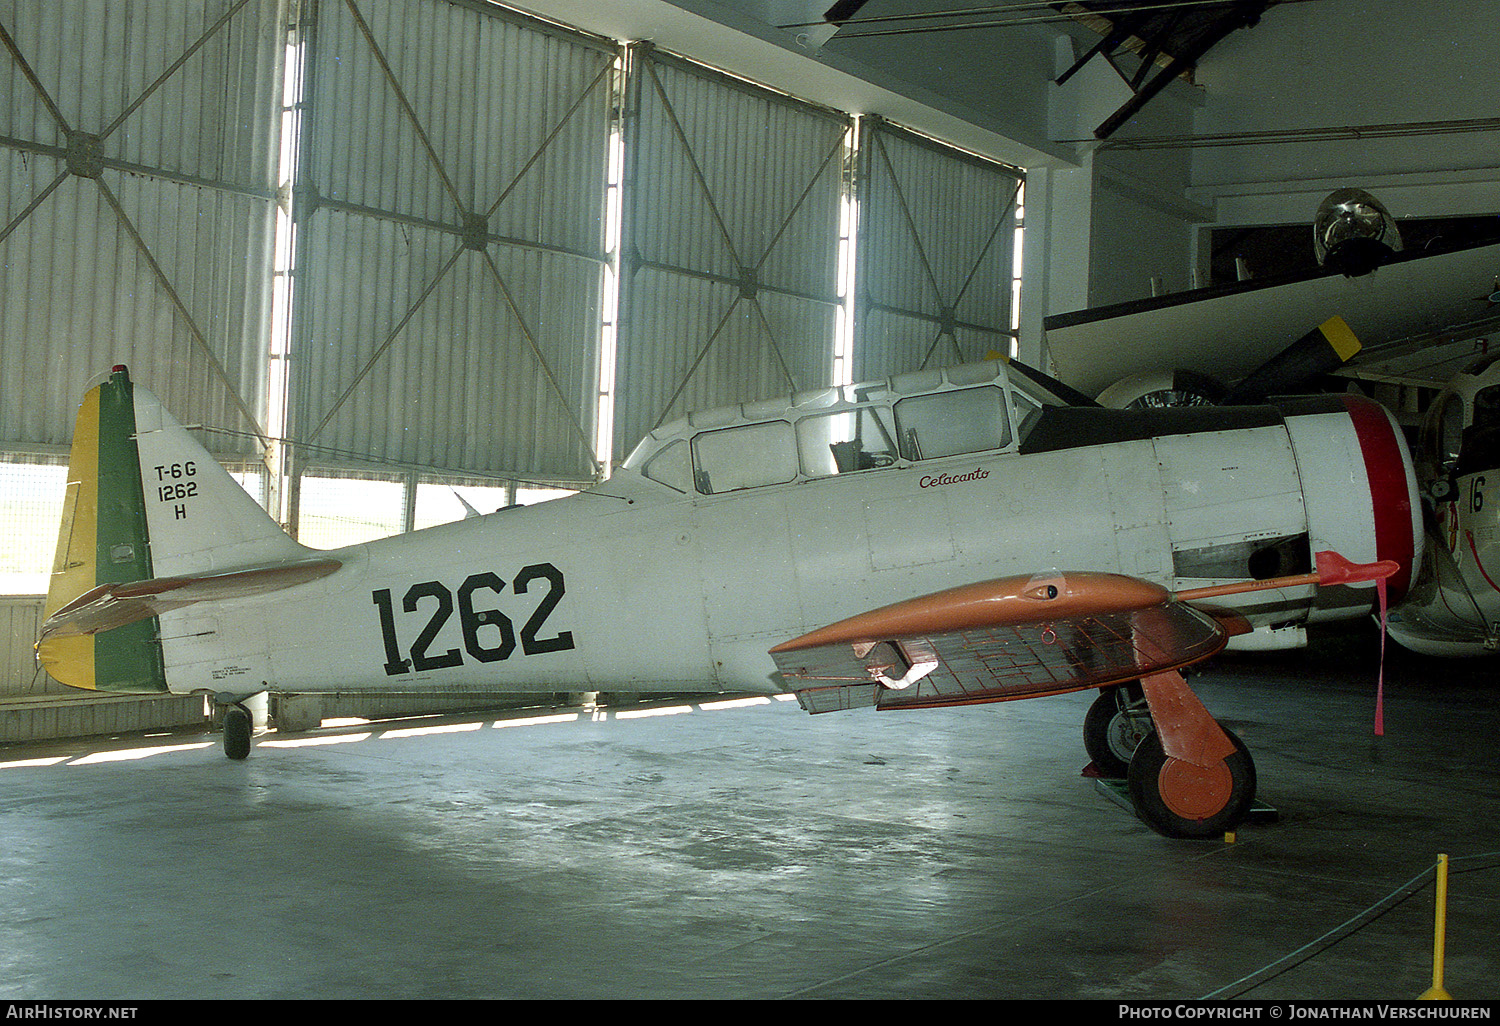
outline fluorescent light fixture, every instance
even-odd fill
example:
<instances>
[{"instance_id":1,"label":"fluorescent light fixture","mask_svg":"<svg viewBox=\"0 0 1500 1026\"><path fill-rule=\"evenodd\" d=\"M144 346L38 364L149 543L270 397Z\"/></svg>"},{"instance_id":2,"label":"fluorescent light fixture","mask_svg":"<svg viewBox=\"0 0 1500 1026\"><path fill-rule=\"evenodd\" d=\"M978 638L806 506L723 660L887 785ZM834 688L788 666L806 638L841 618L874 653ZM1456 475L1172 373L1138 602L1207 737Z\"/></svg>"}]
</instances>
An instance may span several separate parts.
<instances>
[{"instance_id":1,"label":"fluorescent light fixture","mask_svg":"<svg viewBox=\"0 0 1500 1026\"><path fill-rule=\"evenodd\" d=\"M648 709L636 709L619 711L614 713L614 718L621 720L666 716L693 712L692 706L668 706Z\"/></svg>"},{"instance_id":2,"label":"fluorescent light fixture","mask_svg":"<svg viewBox=\"0 0 1500 1026\"><path fill-rule=\"evenodd\" d=\"M758 696L756 697L734 699L701 703L699 708L706 711L747 707L771 704L771 698Z\"/></svg>"},{"instance_id":3,"label":"fluorescent light fixture","mask_svg":"<svg viewBox=\"0 0 1500 1026\"><path fill-rule=\"evenodd\" d=\"M582 718L582 713L568 713L500 720L493 723L494 728L503 728L569 722L576 722Z\"/></svg>"}]
</instances>

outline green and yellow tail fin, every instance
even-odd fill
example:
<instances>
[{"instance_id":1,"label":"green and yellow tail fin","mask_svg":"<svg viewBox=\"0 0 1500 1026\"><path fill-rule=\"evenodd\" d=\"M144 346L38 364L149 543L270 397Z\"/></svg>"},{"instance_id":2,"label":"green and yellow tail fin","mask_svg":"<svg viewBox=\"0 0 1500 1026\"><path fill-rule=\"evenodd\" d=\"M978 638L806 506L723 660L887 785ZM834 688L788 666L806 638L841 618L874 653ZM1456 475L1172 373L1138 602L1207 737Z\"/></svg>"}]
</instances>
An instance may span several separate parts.
<instances>
[{"instance_id":1,"label":"green and yellow tail fin","mask_svg":"<svg viewBox=\"0 0 1500 1026\"><path fill-rule=\"evenodd\" d=\"M88 391L79 409L71 451L64 511L44 616L50 616L61 607L102 584L140 581L154 577L138 451L133 390L126 368L116 367L107 381ZM118 692L163 692L167 690L157 618L150 617L107 632L49 639L38 646L39 660L53 678L72 687Z\"/></svg>"},{"instance_id":2,"label":"green and yellow tail fin","mask_svg":"<svg viewBox=\"0 0 1500 1026\"><path fill-rule=\"evenodd\" d=\"M295 543L149 390L133 385L125 367L115 367L107 380L87 393L79 410L71 453L65 507L37 654L52 678L74 687L117 692L168 692L175 672L170 638L164 652L160 618L186 605L207 601L227 601L296 585L333 572L341 565Z\"/></svg>"}]
</instances>

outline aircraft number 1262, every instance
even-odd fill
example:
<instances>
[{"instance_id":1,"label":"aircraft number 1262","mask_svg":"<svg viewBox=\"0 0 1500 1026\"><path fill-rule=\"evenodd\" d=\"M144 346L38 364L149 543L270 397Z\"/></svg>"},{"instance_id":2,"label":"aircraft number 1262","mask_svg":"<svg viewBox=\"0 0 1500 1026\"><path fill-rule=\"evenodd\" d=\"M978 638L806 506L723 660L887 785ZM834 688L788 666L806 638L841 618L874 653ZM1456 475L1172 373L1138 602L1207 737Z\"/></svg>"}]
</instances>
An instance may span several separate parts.
<instances>
[{"instance_id":1,"label":"aircraft number 1262","mask_svg":"<svg viewBox=\"0 0 1500 1026\"><path fill-rule=\"evenodd\" d=\"M517 633L511 619L499 609L490 607L507 583L494 572L484 571L469 575L455 591L435 580L411 585L400 601L404 613L417 613L420 606L432 608L409 648L410 659L405 658L398 636L397 616L389 588L372 591L372 600L378 610L386 660L384 668L387 676L462 666L465 654L483 664L508 659L517 649ZM549 637L539 637L545 623L566 592L563 574L549 562L525 566L511 583L515 594L526 594L533 581L545 581L548 589L518 633L521 652L528 656L574 649L573 633L564 630ZM464 648L434 653L428 650L457 608Z\"/></svg>"}]
</instances>

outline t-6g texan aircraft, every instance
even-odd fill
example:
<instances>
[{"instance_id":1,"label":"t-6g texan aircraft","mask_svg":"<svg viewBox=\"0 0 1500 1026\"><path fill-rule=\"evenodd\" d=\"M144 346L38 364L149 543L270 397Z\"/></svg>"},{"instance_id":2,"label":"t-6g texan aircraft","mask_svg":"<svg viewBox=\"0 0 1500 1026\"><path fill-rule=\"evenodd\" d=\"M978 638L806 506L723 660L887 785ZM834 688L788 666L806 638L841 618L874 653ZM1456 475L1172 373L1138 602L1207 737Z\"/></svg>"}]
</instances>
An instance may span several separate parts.
<instances>
[{"instance_id":1,"label":"t-6g texan aircraft","mask_svg":"<svg viewBox=\"0 0 1500 1026\"><path fill-rule=\"evenodd\" d=\"M97 690L207 694L225 705L225 753L248 755L252 723L241 702L258 693L604 690L793 693L809 713L869 706L888 711L994 702L1096 688L1143 693L1157 728L1129 759L1129 789L1139 817L1167 836L1215 836L1242 820L1256 789L1253 761L1241 742L1212 719L1178 673L1254 627L1370 615L1382 581L1392 603L1406 591L1423 542L1411 459L1393 419L1373 401L1344 395L1230 409L1108 410L1019 365L994 360L698 413L653 431L608 481L577 495L337 550L315 552L292 541L151 394L118 367L82 401L73 445L67 502L38 655L57 681Z\"/></svg>"}]
</instances>

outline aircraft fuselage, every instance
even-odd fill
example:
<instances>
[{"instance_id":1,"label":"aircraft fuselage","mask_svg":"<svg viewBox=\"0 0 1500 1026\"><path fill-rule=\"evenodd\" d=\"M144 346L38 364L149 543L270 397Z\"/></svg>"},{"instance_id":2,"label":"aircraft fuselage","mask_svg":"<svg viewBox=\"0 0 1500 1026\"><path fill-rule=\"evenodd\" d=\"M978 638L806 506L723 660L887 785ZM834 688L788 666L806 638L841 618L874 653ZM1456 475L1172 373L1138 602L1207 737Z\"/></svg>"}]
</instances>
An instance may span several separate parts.
<instances>
[{"instance_id":1,"label":"aircraft fuselage","mask_svg":"<svg viewBox=\"0 0 1500 1026\"><path fill-rule=\"evenodd\" d=\"M932 377L920 393L908 382L813 403L740 407L705 421L684 420L657 431L614 477L588 492L327 553L343 567L325 578L271 594L161 614L162 647L170 691L229 694L355 691L779 690L769 649L781 642L872 607L972 581L1052 569L1115 571L1175 589L1300 572L1316 549L1335 548L1354 560L1415 556L1410 464L1384 411L1362 409L1364 424L1337 399L1288 416L1269 407L1157 417L1143 429L1137 413L1036 407L995 363L982 375ZM903 398L934 400L977 389L997 389L1000 446L932 458L904 439ZM1261 593L1240 606L1256 626L1365 614L1372 608L1373 589L1305 587ZM866 461L823 466L831 420L875 409L884 442L863 441ZM740 428L760 447L752 461L780 480L733 479L712 460ZM802 446L784 465L766 448L782 435ZM661 471L654 457L683 456L682 471ZM1386 452L1371 455L1371 432L1385 435ZM927 453L940 446L936 429L926 429Z\"/></svg>"}]
</instances>

